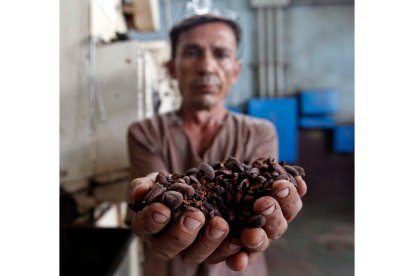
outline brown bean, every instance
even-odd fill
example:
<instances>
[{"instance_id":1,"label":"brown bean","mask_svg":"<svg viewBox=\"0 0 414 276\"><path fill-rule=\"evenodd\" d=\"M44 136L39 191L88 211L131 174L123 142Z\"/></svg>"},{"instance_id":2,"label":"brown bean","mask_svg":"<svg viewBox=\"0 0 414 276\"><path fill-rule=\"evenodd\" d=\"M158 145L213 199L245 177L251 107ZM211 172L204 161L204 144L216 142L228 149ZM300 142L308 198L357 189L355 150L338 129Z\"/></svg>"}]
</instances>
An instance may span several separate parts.
<instances>
[{"instance_id":1,"label":"brown bean","mask_svg":"<svg viewBox=\"0 0 414 276\"><path fill-rule=\"evenodd\" d=\"M286 170L283 168L284 167L276 162L271 162L270 165L274 171L276 171L280 174L286 173Z\"/></svg>"},{"instance_id":2,"label":"brown bean","mask_svg":"<svg viewBox=\"0 0 414 276\"><path fill-rule=\"evenodd\" d=\"M199 182L197 178L193 175L190 175L190 183L193 182L197 184L199 184Z\"/></svg>"},{"instance_id":3,"label":"brown bean","mask_svg":"<svg viewBox=\"0 0 414 276\"><path fill-rule=\"evenodd\" d=\"M252 216L248 219L246 223L247 227L252 228L258 228L264 226L266 222L266 220L264 216L260 214L259 214Z\"/></svg>"},{"instance_id":4,"label":"brown bean","mask_svg":"<svg viewBox=\"0 0 414 276\"><path fill-rule=\"evenodd\" d=\"M196 174L197 172L197 168L192 168L188 169L185 173L185 175L189 176L192 175Z\"/></svg>"},{"instance_id":5,"label":"brown bean","mask_svg":"<svg viewBox=\"0 0 414 276\"><path fill-rule=\"evenodd\" d=\"M305 172L304 168L301 167L296 165L292 165L292 167L293 167L299 172L300 176L305 176Z\"/></svg>"},{"instance_id":6,"label":"brown bean","mask_svg":"<svg viewBox=\"0 0 414 276\"><path fill-rule=\"evenodd\" d=\"M261 184L265 183L267 179L264 177L260 175L255 179L257 179L260 184Z\"/></svg>"},{"instance_id":7,"label":"brown bean","mask_svg":"<svg viewBox=\"0 0 414 276\"><path fill-rule=\"evenodd\" d=\"M162 198L162 202L169 207L169 208L174 209L180 206L183 201L183 197L181 193L176 191L166 191L165 193L164 191Z\"/></svg>"},{"instance_id":8,"label":"brown bean","mask_svg":"<svg viewBox=\"0 0 414 276\"><path fill-rule=\"evenodd\" d=\"M198 168L198 173L206 178L211 180L214 179L214 175L215 175L213 167L206 163L201 163Z\"/></svg>"},{"instance_id":9,"label":"brown bean","mask_svg":"<svg viewBox=\"0 0 414 276\"><path fill-rule=\"evenodd\" d=\"M243 172L244 170L244 169L240 161L234 157L231 156L226 162L226 165L230 168L236 169Z\"/></svg>"},{"instance_id":10,"label":"brown bean","mask_svg":"<svg viewBox=\"0 0 414 276\"><path fill-rule=\"evenodd\" d=\"M279 175L274 178L274 181L281 180L286 180L290 181L290 178L288 174L284 173Z\"/></svg>"},{"instance_id":11,"label":"brown bean","mask_svg":"<svg viewBox=\"0 0 414 276\"><path fill-rule=\"evenodd\" d=\"M195 191L193 187L185 183L180 182L176 182L168 187L169 190L173 190L181 192L181 193L191 197L192 196L195 194Z\"/></svg>"},{"instance_id":12,"label":"brown bean","mask_svg":"<svg viewBox=\"0 0 414 276\"><path fill-rule=\"evenodd\" d=\"M149 204L155 201L158 197L162 195L166 189L166 188L161 185L157 181L152 188L148 193L144 199L145 203L148 204Z\"/></svg>"},{"instance_id":13,"label":"brown bean","mask_svg":"<svg viewBox=\"0 0 414 276\"><path fill-rule=\"evenodd\" d=\"M300 174L294 167L286 164L283 166L287 173L291 174L293 176L299 176Z\"/></svg>"},{"instance_id":14,"label":"brown bean","mask_svg":"<svg viewBox=\"0 0 414 276\"><path fill-rule=\"evenodd\" d=\"M155 181L159 183L164 186L166 186L168 183L168 173L165 171L160 171L156 177Z\"/></svg>"},{"instance_id":15,"label":"brown bean","mask_svg":"<svg viewBox=\"0 0 414 276\"><path fill-rule=\"evenodd\" d=\"M260 174L260 172L258 168L251 168L248 172L249 176L254 179Z\"/></svg>"}]
</instances>

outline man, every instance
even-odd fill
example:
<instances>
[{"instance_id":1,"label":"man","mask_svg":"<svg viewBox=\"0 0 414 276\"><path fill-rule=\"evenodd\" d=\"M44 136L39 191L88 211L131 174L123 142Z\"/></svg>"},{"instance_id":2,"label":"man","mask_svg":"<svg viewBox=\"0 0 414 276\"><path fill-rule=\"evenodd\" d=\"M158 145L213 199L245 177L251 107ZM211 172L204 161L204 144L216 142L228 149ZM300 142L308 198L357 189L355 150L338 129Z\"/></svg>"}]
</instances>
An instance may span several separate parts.
<instances>
[{"instance_id":1,"label":"man","mask_svg":"<svg viewBox=\"0 0 414 276\"><path fill-rule=\"evenodd\" d=\"M275 129L270 122L228 112L225 106L225 99L232 85L236 82L241 70L241 64L237 59L237 49L241 34L238 25L230 20L210 15L204 15L186 19L173 28L170 33L172 48L172 60L166 65L170 75L177 80L182 97L182 107L177 111L155 117L131 125L128 132L128 143L133 178L137 177L130 185L129 200L141 201L154 183L156 172L163 171L184 173L187 169L198 166L200 162L214 163L225 160L230 156L234 156L240 160L251 162L260 157L277 157L277 141ZM277 192L275 198L266 196L255 201L254 210L266 216L266 224L261 228L249 228L242 231L240 238L225 238L229 232L229 227L226 221L218 216L208 219L198 209L187 209L173 225L167 227L171 214L169 208L160 203L153 203L137 213L130 212L130 221L133 232L145 241L144 275L243 275L267 275L265 260L262 252L268 247L271 240L279 238L287 229L287 223L297 215L302 206L301 198L306 192L306 185L303 179L299 181L297 190L289 181L282 180L274 182L273 187ZM196 238L201 229L201 239Z\"/></svg>"}]
</instances>

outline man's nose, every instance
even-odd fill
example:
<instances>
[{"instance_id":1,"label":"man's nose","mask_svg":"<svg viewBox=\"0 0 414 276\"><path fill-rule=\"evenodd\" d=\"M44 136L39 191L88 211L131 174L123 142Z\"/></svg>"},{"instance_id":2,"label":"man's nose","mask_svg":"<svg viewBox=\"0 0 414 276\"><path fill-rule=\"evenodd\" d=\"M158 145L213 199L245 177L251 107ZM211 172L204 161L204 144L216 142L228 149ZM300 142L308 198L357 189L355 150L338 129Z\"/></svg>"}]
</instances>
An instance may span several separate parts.
<instances>
[{"instance_id":1,"label":"man's nose","mask_svg":"<svg viewBox=\"0 0 414 276\"><path fill-rule=\"evenodd\" d=\"M200 60L199 63L199 69L200 73L210 73L214 72L216 65L216 61L211 53L206 53L202 55Z\"/></svg>"}]
</instances>

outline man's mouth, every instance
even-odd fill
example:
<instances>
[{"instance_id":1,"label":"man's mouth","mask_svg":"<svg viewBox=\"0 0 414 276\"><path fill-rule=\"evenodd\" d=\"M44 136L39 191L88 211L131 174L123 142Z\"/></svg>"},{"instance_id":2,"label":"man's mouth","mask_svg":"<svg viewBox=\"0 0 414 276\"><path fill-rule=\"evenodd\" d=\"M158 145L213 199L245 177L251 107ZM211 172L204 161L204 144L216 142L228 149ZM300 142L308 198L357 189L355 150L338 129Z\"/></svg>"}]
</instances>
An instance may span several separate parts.
<instances>
[{"instance_id":1,"label":"man's mouth","mask_svg":"<svg viewBox=\"0 0 414 276\"><path fill-rule=\"evenodd\" d=\"M196 88L201 89L213 89L217 87L216 85L206 84L199 84L195 86Z\"/></svg>"},{"instance_id":2,"label":"man's mouth","mask_svg":"<svg viewBox=\"0 0 414 276\"><path fill-rule=\"evenodd\" d=\"M221 81L217 76L213 75L202 75L198 77L197 78L193 83L194 86L198 88L213 88L219 86L221 83Z\"/></svg>"}]
</instances>

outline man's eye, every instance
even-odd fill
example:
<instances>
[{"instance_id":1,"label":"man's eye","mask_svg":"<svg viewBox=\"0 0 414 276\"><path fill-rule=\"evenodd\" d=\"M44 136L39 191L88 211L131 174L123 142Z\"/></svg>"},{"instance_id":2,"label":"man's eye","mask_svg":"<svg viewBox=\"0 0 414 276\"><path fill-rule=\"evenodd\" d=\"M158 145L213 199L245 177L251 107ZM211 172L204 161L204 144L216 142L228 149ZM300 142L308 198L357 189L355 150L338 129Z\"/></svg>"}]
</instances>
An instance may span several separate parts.
<instances>
[{"instance_id":1,"label":"man's eye","mask_svg":"<svg viewBox=\"0 0 414 276\"><path fill-rule=\"evenodd\" d=\"M229 57L229 54L225 51L217 51L219 52L215 52L217 53L215 54L217 58L221 59Z\"/></svg>"},{"instance_id":2,"label":"man's eye","mask_svg":"<svg viewBox=\"0 0 414 276\"><path fill-rule=\"evenodd\" d=\"M189 57L194 57L198 55L196 54L198 54L196 50L187 50L184 52L184 56Z\"/></svg>"}]
</instances>

